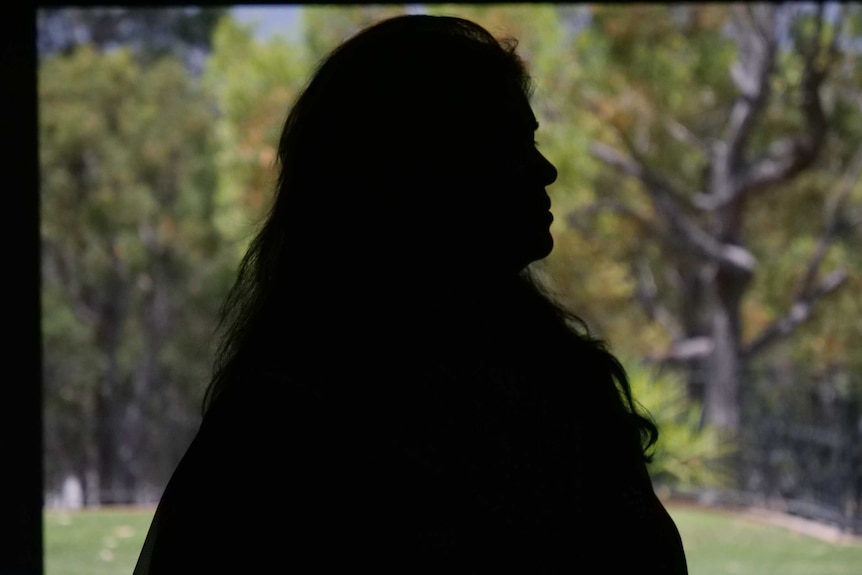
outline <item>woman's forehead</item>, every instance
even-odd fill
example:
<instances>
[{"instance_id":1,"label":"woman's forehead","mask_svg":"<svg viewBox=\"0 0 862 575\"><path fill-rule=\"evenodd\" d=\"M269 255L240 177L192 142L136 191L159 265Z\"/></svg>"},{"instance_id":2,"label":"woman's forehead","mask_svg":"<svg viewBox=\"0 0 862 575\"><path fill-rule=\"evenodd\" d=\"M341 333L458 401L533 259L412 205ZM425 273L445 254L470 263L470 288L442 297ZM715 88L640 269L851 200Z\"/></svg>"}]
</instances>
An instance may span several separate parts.
<instances>
[{"instance_id":1,"label":"woman's forehead","mask_svg":"<svg viewBox=\"0 0 862 575\"><path fill-rule=\"evenodd\" d=\"M526 95L522 94L509 99L502 108L501 113L498 119L505 127L509 127L521 131L527 131L532 132L538 129L539 125L538 120Z\"/></svg>"}]
</instances>

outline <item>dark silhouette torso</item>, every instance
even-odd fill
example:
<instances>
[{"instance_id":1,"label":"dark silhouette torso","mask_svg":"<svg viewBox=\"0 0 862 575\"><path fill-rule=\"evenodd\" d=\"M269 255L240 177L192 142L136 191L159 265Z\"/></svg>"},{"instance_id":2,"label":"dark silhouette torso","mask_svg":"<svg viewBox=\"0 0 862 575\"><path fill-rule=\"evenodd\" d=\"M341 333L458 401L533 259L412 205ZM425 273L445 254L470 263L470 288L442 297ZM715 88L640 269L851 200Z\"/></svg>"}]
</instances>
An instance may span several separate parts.
<instances>
[{"instance_id":1,"label":"dark silhouette torso","mask_svg":"<svg viewBox=\"0 0 862 575\"><path fill-rule=\"evenodd\" d=\"M463 326L450 339L426 339L421 347L407 337L401 349L388 348L377 356L366 346L362 354L322 363L320 374L269 382L278 395L227 392L207 415L200 432L167 489L159 510L165 520L159 528L151 573L225 572L329 573L368 566L378 573L685 573L685 560L677 529L654 493L643 463L628 455L624 438L589 391L601 376L586 359L566 362L564 375L553 361L537 361L529 346L552 358L554 351L539 339L514 335L501 326L474 332Z\"/></svg>"}]
</instances>

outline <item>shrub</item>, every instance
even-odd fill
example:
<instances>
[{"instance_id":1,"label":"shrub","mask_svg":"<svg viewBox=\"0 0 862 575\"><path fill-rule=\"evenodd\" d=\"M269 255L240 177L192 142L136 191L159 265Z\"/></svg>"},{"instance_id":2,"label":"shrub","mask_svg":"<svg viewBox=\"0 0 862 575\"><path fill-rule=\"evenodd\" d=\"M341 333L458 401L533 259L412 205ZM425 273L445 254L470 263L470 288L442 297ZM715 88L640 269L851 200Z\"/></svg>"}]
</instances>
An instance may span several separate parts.
<instances>
[{"instance_id":1,"label":"shrub","mask_svg":"<svg viewBox=\"0 0 862 575\"><path fill-rule=\"evenodd\" d=\"M726 465L727 459L733 452L733 446L721 436L716 428L701 425L701 406L688 398L685 383L679 373L639 362L628 362L626 366L634 398L653 418L659 429L659 439L653 450L653 460L649 465L649 472L657 487L682 491L687 491L699 488L721 488L731 485L731 476Z\"/></svg>"}]
</instances>

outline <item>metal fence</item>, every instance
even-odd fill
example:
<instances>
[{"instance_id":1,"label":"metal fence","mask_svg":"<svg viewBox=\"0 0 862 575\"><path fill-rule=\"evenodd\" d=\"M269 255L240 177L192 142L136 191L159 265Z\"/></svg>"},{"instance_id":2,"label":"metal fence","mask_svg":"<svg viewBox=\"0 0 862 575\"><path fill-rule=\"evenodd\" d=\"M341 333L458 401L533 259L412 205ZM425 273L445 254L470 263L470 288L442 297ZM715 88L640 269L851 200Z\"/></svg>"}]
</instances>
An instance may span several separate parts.
<instances>
[{"instance_id":1,"label":"metal fence","mask_svg":"<svg viewBox=\"0 0 862 575\"><path fill-rule=\"evenodd\" d=\"M838 386L824 374L814 375L797 366L790 370L748 372L746 379L745 413L740 438L738 466L740 495L747 501L817 521L834 525L848 532L862 535L862 408L858 399L835 392Z\"/></svg>"},{"instance_id":2,"label":"metal fence","mask_svg":"<svg viewBox=\"0 0 862 575\"><path fill-rule=\"evenodd\" d=\"M741 489L750 499L759 500L766 506L818 521L833 524L849 532L862 533L862 434L859 429L835 423L831 425L814 425L768 416L746 428L741 447L740 469Z\"/></svg>"}]
</instances>

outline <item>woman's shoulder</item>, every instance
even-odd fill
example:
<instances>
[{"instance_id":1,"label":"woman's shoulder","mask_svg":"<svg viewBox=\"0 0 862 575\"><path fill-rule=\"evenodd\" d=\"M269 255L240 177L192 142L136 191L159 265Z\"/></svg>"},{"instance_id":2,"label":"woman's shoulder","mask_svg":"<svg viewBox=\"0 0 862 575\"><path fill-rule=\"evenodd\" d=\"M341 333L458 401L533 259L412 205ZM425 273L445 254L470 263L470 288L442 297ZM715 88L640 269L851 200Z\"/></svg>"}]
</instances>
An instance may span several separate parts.
<instances>
[{"instance_id":1,"label":"woman's shoulder","mask_svg":"<svg viewBox=\"0 0 862 575\"><path fill-rule=\"evenodd\" d=\"M171 476L158 506L147 554L153 573L181 573L183 566L194 569L184 572L203 572L199 567L210 564L220 572L227 565L245 568L253 557L252 549L278 549L285 541L276 539L269 527L274 519L292 515L291 523L283 529L301 539L304 535L294 531L304 524L311 533L320 520L316 518L334 503L337 483L345 477L344 469L339 469L336 443L331 430L331 420L316 390L305 382L285 379L265 397L231 389L217 397L205 415L198 432ZM273 559L268 550L259 559L269 561Z\"/></svg>"}]
</instances>

